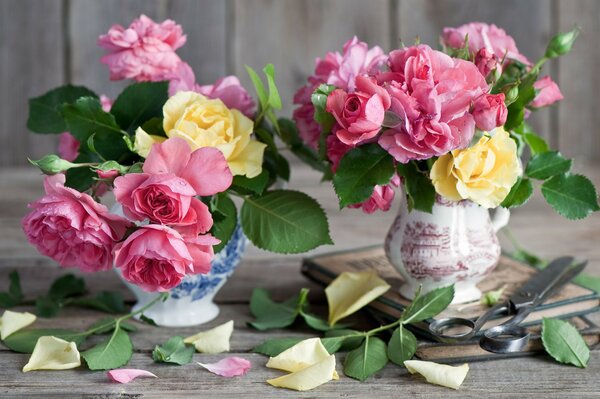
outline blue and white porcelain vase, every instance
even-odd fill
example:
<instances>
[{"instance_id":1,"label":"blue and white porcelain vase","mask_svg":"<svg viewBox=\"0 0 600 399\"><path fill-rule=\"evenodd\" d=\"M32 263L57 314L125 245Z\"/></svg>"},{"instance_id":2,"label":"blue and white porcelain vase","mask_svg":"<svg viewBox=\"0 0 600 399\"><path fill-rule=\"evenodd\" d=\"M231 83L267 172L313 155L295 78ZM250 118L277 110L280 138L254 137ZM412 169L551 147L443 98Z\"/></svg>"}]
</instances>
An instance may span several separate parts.
<instances>
[{"instance_id":1,"label":"blue and white porcelain vase","mask_svg":"<svg viewBox=\"0 0 600 399\"><path fill-rule=\"evenodd\" d=\"M172 327L180 327L198 325L209 322L219 315L219 307L213 302L213 298L233 273L239 264L246 247L248 241L239 224L230 240L221 251L214 255L211 271L207 274L188 275L182 280L181 284L171 290L167 300L155 304L149 309L144 311L144 315L155 321L159 326ZM124 281L130 290L135 294L137 301L132 310L136 311L157 297L160 293L145 291L135 285Z\"/></svg>"}]
</instances>

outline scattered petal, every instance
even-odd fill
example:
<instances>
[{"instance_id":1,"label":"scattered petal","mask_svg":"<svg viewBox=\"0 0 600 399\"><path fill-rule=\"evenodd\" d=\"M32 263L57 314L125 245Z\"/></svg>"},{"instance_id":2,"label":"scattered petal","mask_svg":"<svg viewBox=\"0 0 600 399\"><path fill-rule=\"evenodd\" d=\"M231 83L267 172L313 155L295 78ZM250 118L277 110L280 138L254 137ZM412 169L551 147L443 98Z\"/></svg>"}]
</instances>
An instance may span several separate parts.
<instances>
[{"instance_id":1,"label":"scattered petal","mask_svg":"<svg viewBox=\"0 0 600 399\"><path fill-rule=\"evenodd\" d=\"M139 377L152 377L157 378L157 376L149 371L138 369L115 369L107 372L108 377L115 382L121 383L125 384Z\"/></svg>"},{"instance_id":2,"label":"scattered petal","mask_svg":"<svg viewBox=\"0 0 600 399\"><path fill-rule=\"evenodd\" d=\"M36 316L30 313L26 312L15 312L8 310L6 310L0 319L0 339L4 340L6 338L15 332L31 324L36 320Z\"/></svg>"},{"instance_id":3,"label":"scattered petal","mask_svg":"<svg viewBox=\"0 0 600 399\"><path fill-rule=\"evenodd\" d=\"M240 376L246 374L251 367L251 362L245 359L238 357L227 357L215 363L205 364L198 362L199 365L205 368L209 371L217 375L225 377L229 377Z\"/></svg>"},{"instance_id":4,"label":"scattered petal","mask_svg":"<svg viewBox=\"0 0 600 399\"><path fill-rule=\"evenodd\" d=\"M330 355L318 337L304 340L275 356L270 358L266 365L266 367L292 372L297 372L329 358ZM340 379L334 368L332 379Z\"/></svg>"},{"instance_id":5,"label":"scattered petal","mask_svg":"<svg viewBox=\"0 0 600 399\"><path fill-rule=\"evenodd\" d=\"M333 281L329 285L325 290L329 307L329 324L334 325L337 321L354 313L387 291L391 286L380 278L375 271L367 271L365 272L343 272Z\"/></svg>"},{"instance_id":6,"label":"scattered petal","mask_svg":"<svg viewBox=\"0 0 600 399\"><path fill-rule=\"evenodd\" d=\"M23 372L38 370L62 370L75 368L81 365L80 355L75 342L68 342L62 339L51 336L43 336L38 339L28 363L23 367Z\"/></svg>"},{"instance_id":7,"label":"scattered petal","mask_svg":"<svg viewBox=\"0 0 600 399\"><path fill-rule=\"evenodd\" d=\"M230 351L230 339L234 326L233 319L223 324L212 329L195 334L184 339L184 343L193 343L197 351L210 354L215 354Z\"/></svg>"},{"instance_id":8,"label":"scattered petal","mask_svg":"<svg viewBox=\"0 0 600 399\"><path fill-rule=\"evenodd\" d=\"M411 374L418 373L425 377L428 382L454 389L458 389L463 382L469 370L469 367L467 363L455 367L427 361L409 360L404 362L405 366Z\"/></svg>"},{"instance_id":9,"label":"scattered petal","mask_svg":"<svg viewBox=\"0 0 600 399\"><path fill-rule=\"evenodd\" d=\"M267 383L273 386L302 391L310 390L331 380L335 369L335 355L331 355L319 362L301 370L273 379L267 380Z\"/></svg>"}]
</instances>

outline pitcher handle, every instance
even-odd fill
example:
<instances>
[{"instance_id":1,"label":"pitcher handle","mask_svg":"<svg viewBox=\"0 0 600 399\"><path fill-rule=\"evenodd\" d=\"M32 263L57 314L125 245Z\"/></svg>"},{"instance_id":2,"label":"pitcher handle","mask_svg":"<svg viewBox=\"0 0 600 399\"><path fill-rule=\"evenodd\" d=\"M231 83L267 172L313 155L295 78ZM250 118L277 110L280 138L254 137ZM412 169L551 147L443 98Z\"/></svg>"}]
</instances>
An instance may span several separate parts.
<instances>
[{"instance_id":1,"label":"pitcher handle","mask_svg":"<svg viewBox=\"0 0 600 399\"><path fill-rule=\"evenodd\" d=\"M492 226L495 232L497 232L508 224L510 216L510 210L500 206L496 208L491 217Z\"/></svg>"}]
</instances>

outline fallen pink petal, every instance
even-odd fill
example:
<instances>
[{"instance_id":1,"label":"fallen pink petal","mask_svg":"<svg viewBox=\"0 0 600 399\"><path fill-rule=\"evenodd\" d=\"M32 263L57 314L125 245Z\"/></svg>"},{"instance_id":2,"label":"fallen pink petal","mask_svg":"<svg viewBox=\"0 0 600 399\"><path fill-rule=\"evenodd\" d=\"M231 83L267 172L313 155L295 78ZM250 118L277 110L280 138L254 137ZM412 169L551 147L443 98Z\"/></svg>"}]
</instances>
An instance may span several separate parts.
<instances>
[{"instance_id":1,"label":"fallen pink petal","mask_svg":"<svg viewBox=\"0 0 600 399\"><path fill-rule=\"evenodd\" d=\"M225 377L229 377L240 376L246 374L251 367L251 362L245 359L237 357L227 357L215 363L205 364L197 362L199 365L205 368L209 371L217 375Z\"/></svg>"},{"instance_id":2,"label":"fallen pink petal","mask_svg":"<svg viewBox=\"0 0 600 399\"><path fill-rule=\"evenodd\" d=\"M114 381L114 382L123 383L123 384L128 383L138 377L150 377L157 378L157 376L150 372L145 370L137 369L115 369L107 372L108 377Z\"/></svg>"}]
</instances>

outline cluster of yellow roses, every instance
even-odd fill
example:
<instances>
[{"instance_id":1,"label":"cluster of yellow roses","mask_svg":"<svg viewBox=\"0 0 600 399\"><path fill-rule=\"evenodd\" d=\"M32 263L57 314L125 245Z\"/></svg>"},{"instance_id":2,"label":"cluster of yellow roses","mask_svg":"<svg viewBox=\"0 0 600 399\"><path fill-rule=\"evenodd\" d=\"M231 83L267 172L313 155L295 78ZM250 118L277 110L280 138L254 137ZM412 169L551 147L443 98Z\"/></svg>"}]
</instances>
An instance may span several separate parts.
<instances>
[{"instance_id":1,"label":"cluster of yellow roses","mask_svg":"<svg viewBox=\"0 0 600 399\"><path fill-rule=\"evenodd\" d=\"M432 168L430 176L437 193L448 199L457 201L467 199L472 201L486 208L495 208L504 200L522 173L522 166L517 153L516 143L503 128L496 128L492 136L485 135L473 146L465 149L453 151L438 158Z\"/></svg>"},{"instance_id":2,"label":"cluster of yellow roses","mask_svg":"<svg viewBox=\"0 0 600 399\"><path fill-rule=\"evenodd\" d=\"M163 108L163 128L168 138L179 137L185 139L193 150L203 147L215 147L223 153L233 174L252 178L261 173L265 146L267 145L251 138L254 122L235 109L228 109L220 99L210 99L198 93L189 91L181 91L168 99ZM154 143L163 141L167 138L149 134L140 127L136 132L134 149L141 157L146 157Z\"/></svg>"}]
</instances>

